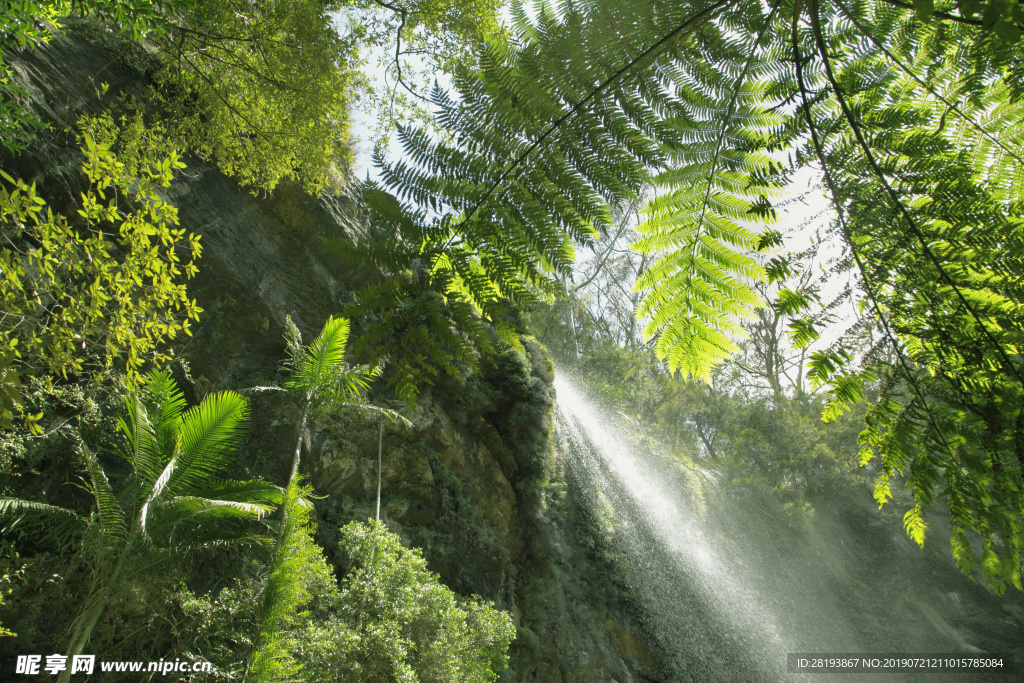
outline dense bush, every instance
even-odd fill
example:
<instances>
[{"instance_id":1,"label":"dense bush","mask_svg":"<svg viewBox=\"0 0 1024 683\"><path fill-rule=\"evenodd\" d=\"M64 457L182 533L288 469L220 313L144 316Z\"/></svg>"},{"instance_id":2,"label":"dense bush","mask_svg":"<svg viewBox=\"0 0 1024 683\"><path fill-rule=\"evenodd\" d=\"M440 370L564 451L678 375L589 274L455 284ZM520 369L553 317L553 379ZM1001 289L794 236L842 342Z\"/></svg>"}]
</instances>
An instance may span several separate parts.
<instances>
[{"instance_id":1,"label":"dense bush","mask_svg":"<svg viewBox=\"0 0 1024 683\"><path fill-rule=\"evenodd\" d=\"M344 574L341 579L338 612L343 622L353 630L356 637L338 643L337 660L350 677L341 680L374 681L378 680L475 682L494 680L506 666L508 645L515 634L510 615L478 599L461 599L441 583L437 575L429 571L419 549L406 549L397 537L378 522L352 523L342 529L341 548L345 558Z\"/></svg>"}]
</instances>

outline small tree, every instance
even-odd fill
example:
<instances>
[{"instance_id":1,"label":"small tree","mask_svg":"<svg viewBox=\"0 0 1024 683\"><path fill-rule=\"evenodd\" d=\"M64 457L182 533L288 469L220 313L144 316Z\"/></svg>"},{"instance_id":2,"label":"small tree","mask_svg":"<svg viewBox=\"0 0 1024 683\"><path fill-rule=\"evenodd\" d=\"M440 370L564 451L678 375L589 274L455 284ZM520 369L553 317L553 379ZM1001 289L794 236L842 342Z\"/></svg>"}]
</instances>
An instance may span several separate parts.
<instances>
[{"instance_id":1,"label":"small tree","mask_svg":"<svg viewBox=\"0 0 1024 683\"><path fill-rule=\"evenodd\" d=\"M287 680L303 667L291 654L298 644L294 627L303 622L307 613L300 610L311 598L310 582L315 577L318 566L325 563L322 554L312 538L315 528L308 520L312 507L308 499L311 489L300 484L299 477L293 477L286 490L282 509L282 517L271 563L261 595L254 649L247 664L245 680L257 682Z\"/></svg>"},{"instance_id":2,"label":"small tree","mask_svg":"<svg viewBox=\"0 0 1024 683\"><path fill-rule=\"evenodd\" d=\"M346 558L345 574L341 580L340 618L359 637L345 639L339 643L337 660L339 680L423 682L457 681L463 683L493 681L507 666L507 649L515 633L510 614L480 600L460 598L440 582L438 575L428 570L420 550L405 548L397 535L387 530L380 522L371 521L366 523L350 523L341 530L340 546Z\"/></svg>"},{"instance_id":3,"label":"small tree","mask_svg":"<svg viewBox=\"0 0 1024 683\"><path fill-rule=\"evenodd\" d=\"M296 612L308 599L308 565L323 561L311 537L313 529L308 520L310 504L306 498L312 490L300 485L298 471L308 419L346 408L355 408L412 424L392 410L367 404L361 397L361 392L368 388L368 381L379 374L379 368L364 366L351 367L343 360L349 329L349 320L331 316L326 322L319 336L308 346L304 346L297 326L288 317L286 333L292 371L283 387L257 387L258 390L287 390L302 407L292 465L282 507L282 515L266 585L262 593L255 648L248 662L246 681L271 681L296 673L302 665L291 656L293 642L286 633L296 623Z\"/></svg>"}]
</instances>

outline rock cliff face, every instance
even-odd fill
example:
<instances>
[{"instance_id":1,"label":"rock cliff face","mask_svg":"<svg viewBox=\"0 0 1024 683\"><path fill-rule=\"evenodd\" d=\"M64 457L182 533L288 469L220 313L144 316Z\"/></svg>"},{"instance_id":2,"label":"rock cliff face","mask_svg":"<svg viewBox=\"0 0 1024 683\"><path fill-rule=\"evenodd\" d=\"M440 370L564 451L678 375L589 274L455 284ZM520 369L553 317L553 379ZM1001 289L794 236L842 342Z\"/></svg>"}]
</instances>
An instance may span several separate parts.
<instances>
[{"instance_id":1,"label":"rock cliff face","mask_svg":"<svg viewBox=\"0 0 1024 683\"><path fill-rule=\"evenodd\" d=\"M430 565L457 593L479 595L512 612L519 632L512 648L512 664L503 681L661 681L658 653L648 650L649 641L615 580L612 564L593 550L600 529L567 492L562 466L552 438L553 366L544 349L524 337L527 356L505 347L463 384L442 384L423 394L414 412L403 409L415 426L408 428L385 423L382 518L410 544L422 547ZM290 314L307 340L350 299L350 291L376 275L371 269L342 260L324 247L321 236L353 238L372 228L361 208L355 184L330 197L312 198L285 184L268 197L256 198L202 160L191 158L167 197L179 207L182 228L201 234L205 252L189 292L205 310L194 337L176 349L178 379L192 402L211 391L276 381L284 357L283 324ZM81 187L80 158L71 128L80 113L97 113L123 93L143 95L150 61L144 50L126 49L111 32L88 22L75 22L48 46L13 56L9 62L32 96L31 106L48 128L24 154L0 154L0 167L37 185L53 206L70 208ZM372 514L376 489L377 422L350 412L318 421L310 431L311 450L303 465L317 493L318 541L331 559L340 525ZM265 393L253 397L253 431L246 449L246 468L281 483L286 479L298 414L277 394ZM373 400L387 402L383 388L378 388Z\"/></svg>"}]
</instances>

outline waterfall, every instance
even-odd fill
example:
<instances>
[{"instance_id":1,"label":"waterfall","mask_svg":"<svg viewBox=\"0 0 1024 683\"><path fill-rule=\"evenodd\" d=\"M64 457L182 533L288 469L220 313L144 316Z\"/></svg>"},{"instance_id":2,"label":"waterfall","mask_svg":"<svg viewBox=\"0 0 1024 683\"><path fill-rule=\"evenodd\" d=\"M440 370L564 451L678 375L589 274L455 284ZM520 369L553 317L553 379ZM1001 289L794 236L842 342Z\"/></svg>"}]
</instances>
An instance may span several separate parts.
<instances>
[{"instance_id":1,"label":"waterfall","mask_svg":"<svg viewBox=\"0 0 1024 683\"><path fill-rule=\"evenodd\" d=\"M951 652L957 649L930 629L918 615L900 616L910 603L889 606L893 613L850 615L859 599L866 611L879 611L878 601L860 600L870 590L862 583L848 578L845 564L831 549L841 542L810 526L795 556L788 557L767 534L758 532L771 522L751 518L750 506L738 505L732 513L717 505L714 520L708 520L701 499L701 488L715 488L716 472L678 461L622 427L627 422L589 403L572 380L559 373L555 381L557 396L556 430L570 492L589 513L590 526L609 539L616 549L616 572L635 605L635 617L665 663L664 681L793 681L793 674L786 674L787 653ZM812 675L813 680L859 681L858 674L839 674L827 677ZM906 680L876 674L870 680ZM940 674L928 680L951 680Z\"/></svg>"}]
</instances>

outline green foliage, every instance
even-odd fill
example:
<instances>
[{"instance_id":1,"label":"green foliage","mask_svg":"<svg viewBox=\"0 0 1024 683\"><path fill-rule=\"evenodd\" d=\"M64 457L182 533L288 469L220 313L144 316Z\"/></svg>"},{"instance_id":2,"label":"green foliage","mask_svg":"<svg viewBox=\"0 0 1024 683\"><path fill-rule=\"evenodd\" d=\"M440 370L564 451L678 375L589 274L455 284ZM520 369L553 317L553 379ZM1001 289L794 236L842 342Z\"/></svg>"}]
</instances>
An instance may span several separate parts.
<instances>
[{"instance_id":1,"label":"green foliage","mask_svg":"<svg viewBox=\"0 0 1024 683\"><path fill-rule=\"evenodd\" d=\"M281 501L281 489L265 482L218 480L230 467L234 453L245 440L248 430L248 406L245 398L233 392L223 392L208 396L197 406L185 411L185 400L168 374L154 372L149 375L143 392L130 397L126 403L127 419L118 423L127 444L121 455L131 464L136 476L133 488L134 505L138 510L138 530L149 543L172 547L219 542L232 539L263 542L252 533L247 521L262 518L270 509L269 504Z\"/></svg>"},{"instance_id":2,"label":"green foliage","mask_svg":"<svg viewBox=\"0 0 1024 683\"><path fill-rule=\"evenodd\" d=\"M416 130L399 131L407 160L380 165L383 180L404 202L390 208L417 257L432 265L425 278L430 282L439 267L453 266L473 293L473 303L493 321L484 304L503 296L519 303L533 303L537 293L555 293L551 275L566 275L572 260L571 239L585 245L611 228L611 205L636 198L656 169L668 169L659 178L672 192L654 203L640 248L650 253L675 252L648 271L640 287L653 287L642 314L655 311L650 330L665 332L661 349L674 367L691 369L703 377L731 346L724 335L737 327L729 321L757 304L758 298L741 279L760 276L762 269L740 251L756 246L756 236L736 222L746 217L772 217L766 196L775 190L782 169L757 149L768 146L768 129L779 125L780 117L758 102L767 86L744 82L746 69L716 71L704 57L710 50L736 56L755 51L768 22L753 8L737 8L733 25L710 28L706 21L722 3L676 6L653 14L643 3L598 3L585 8L564 6L558 15L543 5L532 23L521 6L512 10L518 40L511 46L491 43L479 54L480 72L456 75L457 99L439 90L431 97L440 121L452 137L438 140ZM670 39L692 24L708 30L707 43ZM460 262L480 266L472 278L461 270ZM712 100L723 91L733 94L719 105ZM653 22L634 22L635 16L657 16Z\"/></svg>"},{"instance_id":3,"label":"green foliage","mask_svg":"<svg viewBox=\"0 0 1024 683\"><path fill-rule=\"evenodd\" d=\"M401 129L406 160L385 164L378 156L383 182L398 196L368 195L390 246L380 260L385 279L361 291L353 311L366 316L364 349L392 359L392 383L407 401L418 383L449 372L463 359L471 368L490 341L481 321L489 319L512 342L511 306L529 305L555 294L557 276L567 276L575 244L589 244L612 226L610 206L639 197L654 180L663 194L650 203L645 235L636 247L660 259L641 281L649 330L669 367L705 379L730 350L738 319L759 303L749 282L763 276L753 252L773 242L772 231L757 237L748 221L771 221L771 197L789 170L814 163L821 171L838 216L834 230L848 247L864 293L864 308L877 324L895 365L861 372L848 341L810 355L812 380L833 392L827 415L833 418L871 392L865 386L878 382L880 398L863 433L863 461L879 458L879 501L889 498L889 484L905 475L917 507L949 506L955 534L952 551L963 568L974 566L968 532L981 538L983 576L997 590L1020 585L1024 565L1024 365L1022 361L1021 97L1024 96L1024 60L1019 49L1021 10L1015 2L694 1L655 7L647 0L539 7L534 21L521 6L513 7L516 40L510 45L493 36L477 53L476 69L459 70L452 95L436 89L430 99L444 133L440 137L421 129ZM159 44L169 67L159 91L181 135L255 188L292 176L310 188L322 187L345 131L344 96L351 72L351 42L340 39L327 16L335 4L297 1L156 6L142 0L118 9L118 3L84 2L74 6L131 27ZM15 313L37 321L15 347L8 329L2 352L29 366L45 359L50 372L94 371L110 364L82 367L74 338L56 336L55 347L40 330L44 315L70 326L81 322L60 317L97 307L52 306L24 285L27 269L4 262ZM42 240L31 232L44 223L56 254L73 240L62 222L45 219L30 188L7 178L5 228L27 244ZM400 16L395 59L420 28L467 30L438 6L378 5ZM4 39L30 47L47 38L36 22L67 6L25 1L12 5ZM131 317L100 343L132 356L124 335L157 341ZM85 221L116 221L105 195L83 205ZM14 416L18 376L7 372L1 409ZM777 310L796 314L807 302L784 289ZM800 343L809 342L819 332L804 321L793 330ZM3 109L6 132L17 118L15 104ZM77 249L67 250L70 267L84 267ZM920 538L925 531L915 516L906 530ZM773 262L770 276L783 278L787 265ZM780 165L778 151L790 152L789 168ZM210 134L194 125L208 114ZM8 86L5 106L19 95Z\"/></svg>"},{"instance_id":4,"label":"green foliage","mask_svg":"<svg viewBox=\"0 0 1024 683\"><path fill-rule=\"evenodd\" d=\"M486 338L479 331L476 315L498 325L500 334L514 344L506 329L507 301L520 307L556 293L552 275L566 273L572 261L572 239L587 242L612 222L605 198L631 196L647 176L643 167L662 158L642 137L653 114L645 102L634 98L634 91L594 100L595 113L583 113L575 104L581 86L621 42L589 31L596 23L556 25L549 16L545 32L528 31L520 7L519 46L491 42L479 55L480 70L457 73L454 79L458 100L438 89L431 95L438 119L450 136L438 140L422 130L402 129L398 132L407 160L380 164L382 181L396 192L398 202L378 192L369 198L378 218L398 239L389 252L388 283L361 292L359 312L378 310L377 337L385 340L407 320L425 320L424 331L405 345L414 361L405 363L410 377L422 379L444 369L445 355L472 360L475 355L460 352L459 333L465 334L475 350L488 353ZM414 286L427 286L441 297L407 306L401 279L411 273ZM450 308L458 328L450 333L449 323L433 313L441 302ZM562 125L559 135L553 135L552 120Z\"/></svg>"},{"instance_id":5,"label":"green foliage","mask_svg":"<svg viewBox=\"0 0 1024 683\"><path fill-rule=\"evenodd\" d=\"M4 53L13 48L30 49L50 39L50 27L54 21L65 13L70 3L56 3L46 1L19 0L7 3L0 17L0 141L8 151L19 151L23 149L32 129L39 127L39 122L20 103L27 95L27 91L14 81L12 69L3 61Z\"/></svg>"},{"instance_id":6,"label":"green foliage","mask_svg":"<svg viewBox=\"0 0 1024 683\"><path fill-rule=\"evenodd\" d=\"M198 594L182 584L167 597L172 606L165 608L169 613L179 609L183 617L172 632L178 645L176 654L186 659L211 661L215 681L219 677L229 680L239 680L244 674L245 657L251 650L258 623L259 583L255 576L235 576L231 585L208 595Z\"/></svg>"},{"instance_id":7,"label":"green foliage","mask_svg":"<svg viewBox=\"0 0 1024 683\"><path fill-rule=\"evenodd\" d=\"M271 191L282 179L292 179L312 193L327 190L343 179L351 159L348 106L362 99L379 111L378 146L383 149L397 121L431 118L421 102L433 75L416 63L447 71L471 65L475 47L490 37L504 36L496 0L389 2L370 0L274 0L266 2L195 2L191 0L18 0L8 3L0 20L0 53L15 49L30 49L49 40L59 19L73 12L98 18L129 39L154 46L162 64L152 98L159 106L144 108L162 119L182 148L210 159L254 191ZM22 149L40 123L23 105L28 96L0 55L0 141L10 149ZM380 49L391 59L383 65L389 82L378 86L358 70L365 58L361 51Z\"/></svg>"},{"instance_id":8,"label":"green foliage","mask_svg":"<svg viewBox=\"0 0 1024 683\"><path fill-rule=\"evenodd\" d=\"M0 623L0 637L16 637L17 634L4 627ZM3 595L4 593L2 589L0 589L0 606L4 605ZM2 578L6 581L7 577L6 575Z\"/></svg>"},{"instance_id":9,"label":"green foliage","mask_svg":"<svg viewBox=\"0 0 1024 683\"><path fill-rule=\"evenodd\" d=\"M368 546L347 545L357 583L332 588L328 593L329 617L314 619L299 609L315 595L311 585L329 574L318 547L312 542L310 488L300 486L298 469L306 421L343 408L364 409L409 423L395 412L360 402L360 394L380 369L348 366L343 359L350 326L347 319L330 317L314 342L303 346L299 331L289 317L286 333L292 371L284 386L302 407L298 437L272 559L261 595L257 636L247 665L246 680L267 681L292 679L307 665L301 676L317 680L374 680L392 676L400 680L493 680L491 665L503 667L510 636L503 636L505 624L490 607L471 601L460 607L448 590L438 585L417 553L407 551L379 525L371 527L372 557L367 557ZM418 610L406 605L402 612L388 611L380 596L392 590L425 602ZM406 565L406 582L414 585L396 585L385 571L393 564ZM378 584L372 603L364 593L366 581ZM347 528L364 529L356 524Z\"/></svg>"},{"instance_id":10,"label":"green foliage","mask_svg":"<svg viewBox=\"0 0 1024 683\"><path fill-rule=\"evenodd\" d=\"M344 663L346 674L354 680L443 681L493 681L506 667L508 645L515 634L510 615L474 598L469 600L459 599L429 571L419 551L403 547L398 537L378 522L350 523L342 529L341 547L345 558L340 586L341 600L338 614L356 635L338 655Z\"/></svg>"},{"instance_id":11,"label":"green foliage","mask_svg":"<svg viewBox=\"0 0 1024 683\"><path fill-rule=\"evenodd\" d=\"M346 669L340 668L337 654L356 636L335 614L340 598L337 577L312 539L313 525L303 528L297 528L291 544L292 558L301 557L302 562L293 562L294 575L278 576L292 596L302 600L291 612L284 614L273 634L280 661L263 660L262 671L287 669L298 672L295 679L311 683L332 683L346 679ZM230 584L206 594L198 594L182 585L170 597L185 616L173 635L182 644L181 657L212 662L215 676L228 680L241 680L246 676L245 664L256 646L255 638L260 631L262 598L270 577L260 563L253 559L230 578ZM256 669L250 669L249 678L256 676Z\"/></svg>"},{"instance_id":12,"label":"green foliage","mask_svg":"<svg viewBox=\"0 0 1024 683\"><path fill-rule=\"evenodd\" d=\"M152 37L166 62L156 94L165 118L183 145L216 162L225 171L253 189L272 190L283 178L292 178L313 194L320 191L344 171L344 166L350 159L348 106L350 89L357 81L357 35L339 35L333 16L343 3L319 0L276 0L259 2L202 2L171 5L166 12L167 31Z\"/></svg>"},{"instance_id":13,"label":"green foliage","mask_svg":"<svg viewBox=\"0 0 1024 683\"><path fill-rule=\"evenodd\" d=\"M923 509L919 503L909 510L904 516L904 528L910 538L916 542L919 546L923 547L924 543L925 533L927 526L923 518Z\"/></svg>"},{"instance_id":14,"label":"green foliage","mask_svg":"<svg viewBox=\"0 0 1024 683\"><path fill-rule=\"evenodd\" d=\"M371 189L365 194L379 222L380 232L359 244L331 241L331 247L350 258L373 263L381 272L384 278L366 285L356 292L354 304L346 309L347 316L360 319L363 330L355 344L355 353L388 364L386 380L410 406L423 385L433 385L442 372L461 382L463 369L477 369L481 356L493 353L493 332L485 323L485 318L491 321L499 336L515 346L519 345L518 332L512 318L512 300L518 293L527 296L509 273L508 288L489 279L484 266L486 257L476 258L466 245L442 246L447 235L425 235L415 223L402 213L402 206L381 190Z\"/></svg>"},{"instance_id":15,"label":"green foliage","mask_svg":"<svg viewBox=\"0 0 1024 683\"><path fill-rule=\"evenodd\" d=\"M157 2L153 0L13 0L6 3L0 17L0 142L10 151L21 151L41 123L23 105L29 93L13 79L13 70L4 62L4 54L12 50L29 50L49 41L57 27L57 21L73 12L94 16L111 23L133 39L139 40L166 30L166 20L163 11L171 7L186 4L190 1L162 0Z\"/></svg>"},{"instance_id":16,"label":"green foliage","mask_svg":"<svg viewBox=\"0 0 1024 683\"><path fill-rule=\"evenodd\" d=\"M27 378L19 390L23 404L19 408L25 419L0 432L0 494L19 495L25 490L31 490L33 480L58 463L61 468L72 467L78 469L78 459L70 446L78 434L89 443L105 442L117 429L116 414L125 391L123 386L102 387L54 382L49 376Z\"/></svg>"},{"instance_id":17,"label":"green foliage","mask_svg":"<svg viewBox=\"0 0 1024 683\"><path fill-rule=\"evenodd\" d=\"M446 297L424 286L417 277L400 275L392 277L376 286L370 285L357 292L357 303L346 311L349 315L362 317L363 332L354 346L355 353L366 356L388 368L383 376L399 397L411 406L424 386L432 386L442 373L461 383L464 371L479 367L480 356L494 351L490 336L470 303L458 297Z\"/></svg>"},{"instance_id":18,"label":"green foliage","mask_svg":"<svg viewBox=\"0 0 1024 683\"><path fill-rule=\"evenodd\" d=\"M379 373L379 369L363 366L352 368L343 360L349 329L349 320L331 316L326 322L319 336L307 346L302 344L301 335L296 325L288 317L286 331L292 372L283 385L302 407L290 477L285 493L271 562L261 595L255 644L247 664L246 679L258 682L286 680L298 674L303 665L292 653L303 648L296 627L308 623L308 614L297 611L311 599L310 583L326 571L322 555L312 539L315 528L308 521L312 506L308 498L312 488L302 486L298 470L307 421L344 408L366 409L409 423L392 411L363 403L359 394L368 388L368 381ZM308 652L319 652L316 643L307 643L303 649Z\"/></svg>"},{"instance_id":19,"label":"green foliage","mask_svg":"<svg viewBox=\"0 0 1024 683\"><path fill-rule=\"evenodd\" d=\"M0 329L0 346L6 350L8 368L12 354L24 373L82 377L97 381L120 366L129 385L136 383L145 362L163 363L170 358L160 347L181 332L190 335L190 324L202 310L187 296L183 279L195 275L200 238L178 227L177 209L163 200L158 189L169 187L174 171L185 166L160 129L145 129L138 119L114 122L108 117L82 120L82 149L86 157L82 170L90 182L74 221L53 212L31 186L0 171L0 225L6 244L0 251L0 306L4 314ZM9 369L4 384L7 397L18 379ZM191 252L192 259L183 263L179 252L183 245Z\"/></svg>"},{"instance_id":20,"label":"green foliage","mask_svg":"<svg viewBox=\"0 0 1024 683\"><path fill-rule=\"evenodd\" d=\"M378 3L371 0L357 0L349 5L365 12L376 10L377 14L361 17L357 28L365 33L364 40L367 45L374 47L388 46L398 38L401 51L412 54L416 51L426 55L434 68L450 72L459 65L473 60L475 48L486 38L494 37L502 32L499 15L501 4L492 0L473 0L455 3L450 0L417 0L413 2Z\"/></svg>"},{"instance_id":21,"label":"green foliage","mask_svg":"<svg viewBox=\"0 0 1024 683\"><path fill-rule=\"evenodd\" d=\"M827 186L840 211L837 227L853 252L869 305L896 357L896 365L881 379L882 395L868 416L868 428L862 436L862 463L879 456L883 475L875 494L880 505L890 497L889 482L905 474L919 512L907 519L906 530L916 541L925 538L919 511L943 500L951 511L957 562L967 569L973 562L958 530L977 532L987 552L1002 556L981 564L986 582L999 593L1010 584L1020 588L1024 553L1024 497L1020 484L1024 366L1020 361L1022 242L1019 184L1021 157L1006 143L1018 134L1019 59L973 23L934 13L930 23L903 22L898 12L876 7L838 5L830 9L812 3L808 9L809 30L799 35L794 27L791 51L797 59L817 60L798 76L804 126L811 135L807 151L825 165ZM820 381L832 381L836 409L860 399L861 383L874 380L875 370L856 372L849 352L841 348L820 353L815 371Z\"/></svg>"},{"instance_id":22,"label":"green foliage","mask_svg":"<svg viewBox=\"0 0 1024 683\"><path fill-rule=\"evenodd\" d=\"M90 562L92 573L87 596L71 631L69 653L80 654L114 594L136 572L189 549L236 542L261 543L265 541L253 524L272 510L272 504L281 502L281 489L261 481L220 480L230 465L232 456L247 434L248 406L245 398L231 392L208 396L201 404L186 411L184 399L167 373L150 372L143 386L126 398L125 417L118 422L123 441L119 453L130 467L131 476L120 490L116 492L99 460L82 441L78 447L89 479L85 485L96 507L87 519L65 509L32 501L7 498L0 499L0 514L6 535L19 526L46 524L42 535L57 536L72 523L83 556Z\"/></svg>"},{"instance_id":23,"label":"green foliage","mask_svg":"<svg viewBox=\"0 0 1024 683\"><path fill-rule=\"evenodd\" d=\"M380 367L359 366L351 367L343 359L348 338L349 324L347 319L330 316L318 336L309 346L303 346L300 332L288 316L286 323L286 338L291 357L289 363L293 370L283 386L303 409L298 425L298 434L289 482L294 480L298 473L302 445L308 420L347 408L366 412L408 424L408 420L392 410L369 404L363 399L362 392L369 388L369 381L380 374ZM276 387L261 387L261 389L276 389Z\"/></svg>"},{"instance_id":24,"label":"green foliage","mask_svg":"<svg viewBox=\"0 0 1024 683\"><path fill-rule=\"evenodd\" d=\"M189 657L212 661L221 677L242 676L236 669L239 659L252 654L246 680L302 680L308 683L326 683L398 680L446 683L493 680L506 667L508 645L515 633L510 615L476 599L460 599L440 583L436 575L428 571L420 553L403 547L398 537L378 523L351 523L342 530L341 549L345 559L340 583L312 538L314 526L307 521L311 509L299 502L304 491L297 485L290 505L295 515L286 550L276 557L269 574L261 571L251 576L237 577L232 585L202 596L182 587L174 595L186 618L177 631L187 642L184 649ZM261 631L271 613L263 609L272 589L277 622L271 631ZM272 637L261 646L249 636L254 630Z\"/></svg>"},{"instance_id":25,"label":"green foliage","mask_svg":"<svg viewBox=\"0 0 1024 683\"><path fill-rule=\"evenodd\" d=\"M16 411L21 412L24 401L21 395L22 384L20 376L14 366L15 360L18 356L16 348L18 339L8 340L8 348L0 357L0 428L7 430L15 429L13 421ZM38 429L37 424L32 421L31 425Z\"/></svg>"},{"instance_id":26,"label":"green foliage","mask_svg":"<svg viewBox=\"0 0 1024 683\"><path fill-rule=\"evenodd\" d=\"M135 41L148 41L157 47L165 65L155 94L164 121L180 146L217 161L221 168L254 189L270 190L283 178L292 178L313 193L324 189L341 174L348 160L348 92L356 82L358 32L340 35L332 18L342 3L313 0L281 0L257 3L132 0L126 3L109 0L18 0L0 19L0 50L32 48L48 40L56 20L74 11L99 18ZM23 149L29 131L39 123L19 102L28 95L13 79L11 69L0 61L0 140L10 149Z\"/></svg>"}]
</instances>

